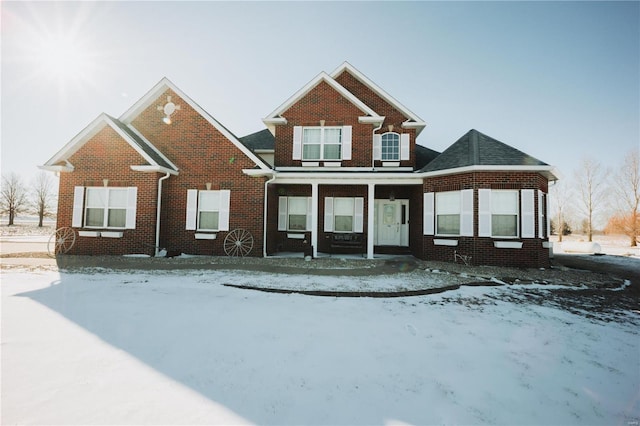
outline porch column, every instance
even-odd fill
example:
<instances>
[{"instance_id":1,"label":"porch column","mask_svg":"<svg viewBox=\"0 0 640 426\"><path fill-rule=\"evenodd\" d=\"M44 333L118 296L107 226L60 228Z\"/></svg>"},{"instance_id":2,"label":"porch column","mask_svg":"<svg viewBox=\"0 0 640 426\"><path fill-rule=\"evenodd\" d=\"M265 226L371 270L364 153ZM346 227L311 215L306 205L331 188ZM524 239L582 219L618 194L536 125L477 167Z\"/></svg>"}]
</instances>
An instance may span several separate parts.
<instances>
[{"instance_id":1,"label":"porch column","mask_svg":"<svg viewBox=\"0 0 640 426\"><path fill-rule=\"evenodd\" d=\"M368 186L368 203L367 242L367 259L374 259L374 237L375 233L374 222L375 198L375 184L369 183Z\"/></svg>"},{"instance_id":2,"label":"porch column","mask_svg":"<svg viewBox=\"0 0 640 426\"><path fill-rule=\"evenodd\" d=\"M317 259L318 249L318 215L320 214L318 210L318 183L311 183L312 210L313 214L312 213L311 239L311 243L313 250L313 257Z\"/></svg>"}]
</instances>

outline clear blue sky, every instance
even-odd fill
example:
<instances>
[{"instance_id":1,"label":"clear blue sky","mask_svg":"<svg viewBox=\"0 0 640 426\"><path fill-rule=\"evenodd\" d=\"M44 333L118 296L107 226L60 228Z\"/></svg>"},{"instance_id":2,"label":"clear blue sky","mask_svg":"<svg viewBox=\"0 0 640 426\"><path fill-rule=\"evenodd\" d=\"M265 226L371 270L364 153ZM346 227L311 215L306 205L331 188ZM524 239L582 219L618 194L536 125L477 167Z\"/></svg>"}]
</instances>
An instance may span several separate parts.
<instances>
[{"instance_id":1,"label":"clear blue sky","mask_svg":"<svg viewBox=\"0 0 640 426\"><path fill-rule=\"evenodd\" d=\"M640 145L640 2L279 2L159 2L37 3L4 1L0 4L2 19L2 174L15 170L26 178L102 112L118 117L165 75L235 134L242 136L265 128L260 120L321 71L329 72L346 60L428 123L417 142L441 152L472 127L555 166L568 177L585 154L613 167L621 162L625 153Z\"/></svg>"}]
</instances>

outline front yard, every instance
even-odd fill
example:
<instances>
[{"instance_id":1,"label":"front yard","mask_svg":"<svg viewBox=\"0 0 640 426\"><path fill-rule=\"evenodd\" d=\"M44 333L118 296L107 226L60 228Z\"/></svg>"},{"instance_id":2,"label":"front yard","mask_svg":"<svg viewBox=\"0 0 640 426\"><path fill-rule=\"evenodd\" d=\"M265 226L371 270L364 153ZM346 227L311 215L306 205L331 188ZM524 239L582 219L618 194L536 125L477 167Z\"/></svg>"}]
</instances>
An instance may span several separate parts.
<instances>
[{"instance_id":1,"label":"front yard","mask_svg":"<svg viewBox=\"0 0 640 426\"><path fill-rule=\"evenodd\" d=\"M577 309L567 309L565 301L586 288L579 285L530 284L495 287L466 287L435 295L389 299L320 297L274 294L230 288L221 284L282 282L285 276L267 273L217 270L133 271L97 270L73 273L50 270L26 271L10 269L2 272L2 424L391 424L633 424L640 419L640 317L637 312L617 305L600 313L585 303ZM355 279L336 276L297 276L310 286ZM384 285L402 287L405 274L386 276ZM376 276L356 278L360 285L372 285ZM614 293L624 286L601 290ZM434 275L425 273L423 281Z\"/></svg>"}]
</instances>

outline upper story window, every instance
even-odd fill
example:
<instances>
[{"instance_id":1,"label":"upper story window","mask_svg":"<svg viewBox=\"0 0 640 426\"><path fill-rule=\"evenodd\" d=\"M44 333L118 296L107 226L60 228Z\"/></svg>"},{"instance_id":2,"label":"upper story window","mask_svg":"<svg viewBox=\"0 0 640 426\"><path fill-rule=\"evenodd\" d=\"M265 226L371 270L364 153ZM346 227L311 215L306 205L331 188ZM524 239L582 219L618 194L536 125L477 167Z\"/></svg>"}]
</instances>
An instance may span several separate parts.
<instances>
[{"instance_id":1,"label":"upper story window","mask_svg":"<svg viewBox=\"0 0 640 426\"><path fill-rule=\"evenodd\" d=\"M136 220L137 187L87 187L77 186L74 190L74 201L72 219L72 227L100 228L134 229Z\"/></svg>"},{"instance_id":2,"label":"upper story window","mask_svg":"<svg viewBox=\"0 0 640 426\"><path fill-rule=\"evenodd\" d=\"M342 127L303 127L302 144L302 160L341 160Z\"/></svg>"},{"instance_id":3,"label":"upper story window","mask_svg":"<svg viewBox=\"0 0 640 426\"><path fill-rule=\"evenodd\" d=\"M390 132L381 135L381 161L395 161L400 160L400 135L397 133Z\"/></svg>"},{"instance_id":4,"label":"upper story window","mask_svg":"<svg viewBox=\"0 0 640 426\"><path fill-rule=\"evenodd\" d=\"M298 126L294 126L292 156L293 160L301 160L304 162L315 162L322 161L333 162L345 160L351 160L352 126L312 126L308 127Z\"/></svg>"},{"instance_id":5,"label":"upper story window","mask_svg":"<svg viewBox=\"0 0 640 426\"><path fill-rule=\"evenodd\" d=\"M387 162L402 161L410 160L410 152L411 148L410 141L410 134L408 133L399 134L394 132L389 132L382 134L373 134L373 159L375 160Z\"/></svg>"}]
</instances>

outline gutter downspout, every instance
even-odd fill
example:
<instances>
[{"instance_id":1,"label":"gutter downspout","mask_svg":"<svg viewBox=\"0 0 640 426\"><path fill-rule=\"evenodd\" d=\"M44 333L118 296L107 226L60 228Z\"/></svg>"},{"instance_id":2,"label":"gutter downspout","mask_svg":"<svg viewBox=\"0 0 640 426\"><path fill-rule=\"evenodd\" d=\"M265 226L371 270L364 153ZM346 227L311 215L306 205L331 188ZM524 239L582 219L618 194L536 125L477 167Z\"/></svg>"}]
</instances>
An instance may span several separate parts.
<instances>
[{"instance_id":1,"label":"gutter downspout","mask_svg":"<svg viewBox=\"0 0 640 426\"><path fill-rule=\"evenodd\" d=\"M159 257L159 249L160 229L161 207L162 185L163 180L165 180L170 177L170 173L168 171L165 176L159 178L158 183L157 204L156 225L155 248L155 257Z\"/></svg>"},{"instance_id":2,"label":"gutter downspout","mask_svg":"<svg viewBox=\"0 0 640 426\"><path fill-rule=\"evenodd\" d=\"M267 246L266 248L267 240L267 224L268 196L267 197L268 191L268 185L273 182L276 178L276 174L274 173L271 178L265 181L264 190L264 203L263 226L263 257L266 258L267 256Z\"/></svg>"}]
</instances>

